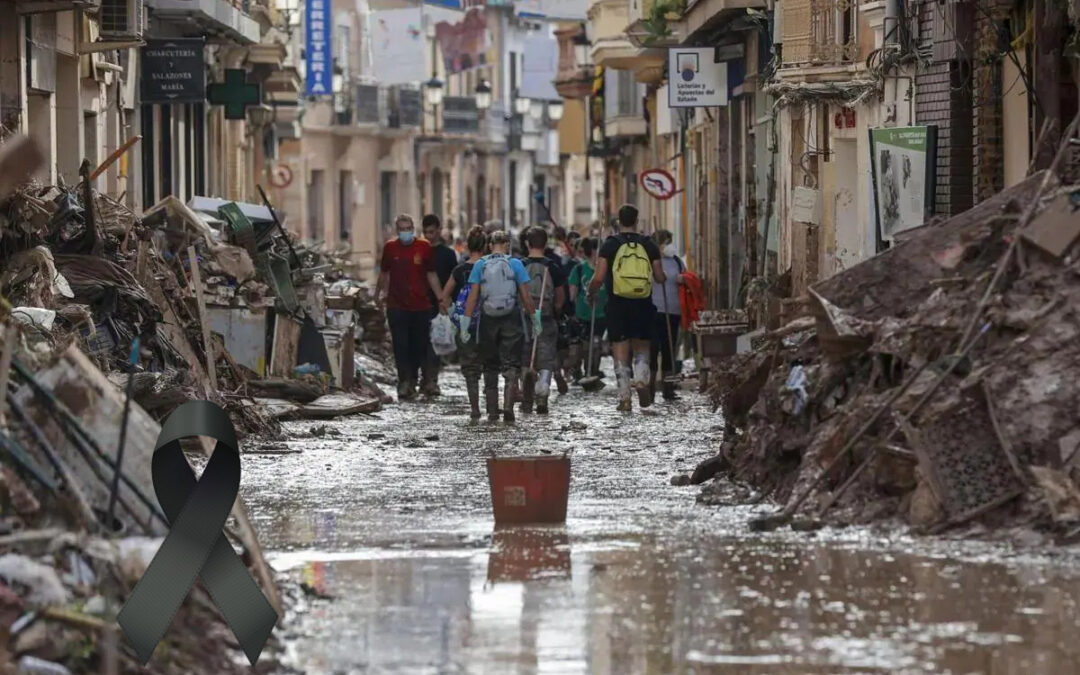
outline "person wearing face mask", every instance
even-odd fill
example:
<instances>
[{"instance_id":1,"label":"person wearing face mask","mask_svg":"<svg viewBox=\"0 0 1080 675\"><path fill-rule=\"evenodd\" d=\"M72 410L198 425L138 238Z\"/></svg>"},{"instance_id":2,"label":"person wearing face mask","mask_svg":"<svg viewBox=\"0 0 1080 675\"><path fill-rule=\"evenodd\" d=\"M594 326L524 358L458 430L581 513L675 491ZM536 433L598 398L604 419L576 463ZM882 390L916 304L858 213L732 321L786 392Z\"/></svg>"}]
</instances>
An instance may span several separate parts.
<instances>
[{"instance_id":1,"label":"person wearing face mask","mask_svg":"<svg viewBox=\"0 0 1080 675\"><path fill-rule=\"evenodd\" d=\"M672 346L678 344L680 323L679 285L684 282L685 265L677 254L670 231L662 229L653 233L653 238L661 252L661 262L666 278L663 283L653 281L652 302L656 309L654 329L650 352L650 381L648 390L650 400L655 398L658 360L666 377L675 373L676 369ZM665 400L677 400L676 384L665 380L662 384L662 395Z\"/></svg>"},{"instance_id":2,"label":"person wearing face mask","mask_svg":"<svg viewBox=\"0 0 1080 675\"><path fill-rule=\"evenodd\" d=\"M398 236L386 242L383 248L375 297L380 308L385 307L389 326L398 378L398 400L414 398L421 368L429 368L428 354L430 347L430 325L433 309L432 296L439 302L442 298L442 288L436 275L435 258L430 243L416 237L414 221L411 216L404 214L397 217L395 224Z\"/></svg>"}]
</instances>

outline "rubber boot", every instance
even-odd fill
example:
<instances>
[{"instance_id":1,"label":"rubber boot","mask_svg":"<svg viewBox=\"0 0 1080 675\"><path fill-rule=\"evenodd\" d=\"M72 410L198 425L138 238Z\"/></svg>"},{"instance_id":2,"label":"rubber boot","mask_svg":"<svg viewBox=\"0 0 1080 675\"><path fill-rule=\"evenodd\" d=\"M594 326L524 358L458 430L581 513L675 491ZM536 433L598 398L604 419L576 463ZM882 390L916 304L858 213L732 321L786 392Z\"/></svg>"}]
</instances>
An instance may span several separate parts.
<instances>
[{"instance_id":1,"label":"rubber boot","mask_svg":"<svg viewBox=\"0 0 1080 675\"><path fill-rule=\"evenodd\" d=\"M551 381L553 374L551 370L541 370L536 385L536 412L539 414L547 414L548 410L548 402L549 398ZM554 377L558 378L557 373Z\"/></svg>"},{"instance_id":2,"label":"rubber boot","mask_svg":"<svg viewBox=\"0 0 1080 675\"><path fill-rule=\"evenodd\" d=\"M673 400L677 400L681 397L678 396L675 383L671 382L664 382L662 386L663 396L664 399L669 401Z\"/></svg>"},{"instance_id":3,"label":"rubber boot","mask_svg":"<svg viewBox=\"0 0 1080 675\"><path fill-rule=\"evenodd\" d=\"M616 367L616 378L618 393L618 401L617 410L627 412L631 410L631 393L630 380L631 374L629 366L617 362Z\"/></svg>"},{"instance_id":4,"label":"rubber boot","mask_svg":"<svg viewBox=\"0 0 1080 675\"><path fill-rule=\"evenodd\" d=\"M568 393L569 389L567 381L563 374L561 370L557 370L554 375L557 387L558 394L564 394Z\"/></svg>"},{"instance_id":5,"label":"rubber boot","mask_svg":"<svg viewBox=\"0 0 1080 675\"><path fill-rule=\"evenodd\" d=\"M582 368L583 355L582 354L582 345L579 343L574 343L569 348L567 361L568 367L573 383L577 384L584 375Z\"/></svg>"},{"instance_id":6,"label":"rubber boot","mask_svg":"<svg viewBox=\"0 0 1080 675\"><path fill-rule=\"evenodd\" d=\"M513 406L515 400L518 394L518 371L511 371L506 374L505 379L503 418L505 422L510 423L515 422L515 416Z\"/></svg>"},{"instance_id":7,"label":"rubber boot","mask_svg":"<svg viewBox=\"0 0 1080 675\"><path fill-rule=\"evenodd\" d=\"M535 395L536 378L534 374L530 373L526 373L522 379L523 385L520 393L521 407L521 411L527 414L532 412Z\"/></svg>"},{"instance_id":8,"label":"rubber boot","mask_svg":"<svg viewBox=\"0 0 1080 675\"><path fill-rule=\"evenodd\" d=\"M479 381L476 379L466 379L466 385L470 408L470 419L474 421L480 419L481 415L479 404L480 393L479 388Z\"/></svg>"},{"instance_id":9,"label":"rubber boot","mask_svg":"<svg viewBox=\"0 0 1080 675\"><path fill-rule=\"evenodd\" d=\"M486 409L489 421L494 422L498 421L500 416L498 382L498 374L493 374L485 373L484 377L485 381L485 391Z\"/></svg>"}]
</instances>

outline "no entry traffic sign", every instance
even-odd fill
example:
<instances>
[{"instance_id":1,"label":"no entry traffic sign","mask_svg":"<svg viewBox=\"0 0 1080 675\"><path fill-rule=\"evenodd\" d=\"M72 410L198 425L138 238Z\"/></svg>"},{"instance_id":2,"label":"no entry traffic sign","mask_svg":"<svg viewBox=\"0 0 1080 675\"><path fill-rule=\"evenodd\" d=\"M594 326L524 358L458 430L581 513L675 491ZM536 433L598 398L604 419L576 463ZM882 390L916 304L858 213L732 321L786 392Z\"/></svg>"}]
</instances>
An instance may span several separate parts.
<instances>
[{"instance_id":1,"label":"no entry traffic sign","mask_svg":"<svg viewBox=\"0 0 1080 675\"><path fill-rule=\"evenodd\" d=\"M651 196L659 200L667 200L674 196L676 192L676 183L674 177L667 171L663 169L651 169L641 173L639 179L641 187Z\"/></svg>"}]
</instances>

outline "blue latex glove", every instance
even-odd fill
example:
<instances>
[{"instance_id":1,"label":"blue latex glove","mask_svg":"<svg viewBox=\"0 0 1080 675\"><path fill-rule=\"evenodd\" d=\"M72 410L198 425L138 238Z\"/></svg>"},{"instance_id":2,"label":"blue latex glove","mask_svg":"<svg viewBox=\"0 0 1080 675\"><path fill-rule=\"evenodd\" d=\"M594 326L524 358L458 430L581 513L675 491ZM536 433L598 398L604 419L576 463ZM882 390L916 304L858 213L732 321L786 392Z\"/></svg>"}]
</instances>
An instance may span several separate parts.
<instances>
[{"instance_id":1,"label":"blue latex glove","mask_svg":"<svg viewBox=\"0 0 1080 675\"><path fill-rule=\"evenodd\" d=\"M467 342L470 337L469 330L471 322L471 317L464 315L460 317L459 324L459 331L462 341Z\"/></svg>"},{"instance_id":2,"label":"blue latex glove","mask_svg":"<svg viewBox=\"0 0 1080 675\"><path fill-rule=\"evenodd\" d=\"M542 327L541 310L537 309L533 312L532 319L532 323L534 335L534 338L539 337L542 332Z\"/></svg>"}]
</instances>

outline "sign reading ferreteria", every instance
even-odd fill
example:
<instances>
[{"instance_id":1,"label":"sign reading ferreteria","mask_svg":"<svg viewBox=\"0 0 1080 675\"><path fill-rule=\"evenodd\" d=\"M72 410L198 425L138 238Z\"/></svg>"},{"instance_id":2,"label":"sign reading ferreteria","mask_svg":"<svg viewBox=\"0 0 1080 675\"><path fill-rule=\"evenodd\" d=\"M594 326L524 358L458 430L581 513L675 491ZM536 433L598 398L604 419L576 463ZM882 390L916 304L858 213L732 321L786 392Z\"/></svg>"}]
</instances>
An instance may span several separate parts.
<instances>
[{"instance_id":1,"label":"sign reading ferreteria","mask_svg":"<svg viewBox=\"0 0 1080 675\"><path fill-rule=\"evenodd\" d=\"M688 47L670 47L669 51L668 86L668 106L672 108L685 107L711 107L726 106L728 102L728 65L726 61L717 60L717 50L713 47L696 48Z\"/></svg>"},{"instance_id":2,"label":"sign reading ferreteria","mask_svg":"<svg viewBox=\"0 0 1080 675\"><path fill-rule=\"evenodd\" d=\"M141 89L141 102L146 103L195 103L204 101L206 93L204 47L204 38L183 38L179 39L151 39L140 49Z\"/></svg>"}]
</instances>

